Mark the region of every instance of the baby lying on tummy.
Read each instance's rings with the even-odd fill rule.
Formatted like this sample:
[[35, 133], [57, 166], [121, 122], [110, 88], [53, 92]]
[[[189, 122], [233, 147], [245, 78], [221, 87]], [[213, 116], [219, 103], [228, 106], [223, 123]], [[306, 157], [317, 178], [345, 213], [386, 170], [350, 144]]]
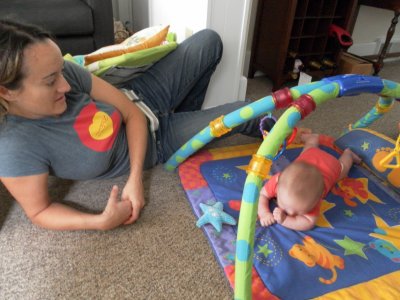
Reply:
[[[303, 133], [300, 138], [304, 143], [304, 148], [300, 155], [288, 166], [280, 173], [274, 174], [261, 190], [259, 199], [258, 212], [259, 219], [262, 226], [269, 226], [275, 223], [275, 222], [293, 230], [308, 230], [313, 228], [318, 218], [321, 201], [328, 193], [335, 183], [347, 176], [350, 169], [354, 163], [360, 164], [361, 159], [349, 149], [345, 149], [341, 156], [337, 159], [333, 156], [319, 148], [319, 134]], [[271, 212], [269, 208], [269, 201], [275, 197], [277, 201], [277, 207]]]

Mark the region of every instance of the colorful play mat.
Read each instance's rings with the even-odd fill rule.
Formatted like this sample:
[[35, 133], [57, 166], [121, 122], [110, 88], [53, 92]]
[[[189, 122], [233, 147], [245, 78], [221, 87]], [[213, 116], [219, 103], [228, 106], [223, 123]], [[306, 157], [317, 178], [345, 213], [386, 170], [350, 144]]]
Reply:
[[[400, 295], [400, 196], [364, 167], [355, 165], [351, 170], [348, 177], [337, 184], [323, 202], [320, 216], [315, 229], [304, 232], [290, 230], [277, 224], [267, 228], [256, 222], [252, 276], [252, 299], [306, 299], [322, 297], [326, 299], [398, 299]], [[179, 166], [179, 174], [182, 184], [194, 213], [199, 220], [205, 215], [199, 204], [212, 207], [222, 202], [222, 211], [238, 220], [247, 167], [253, 154], [257, 151], [259, 144], [247, 145], [200, 151]], [[235, 257], [237, 226], [223, 223], [220, 233], [211, 223], [201, 227], [207, 237], [215, 255], [232, 287], [234, 286]], [[381, 148], [389, 147], [389, 143], [369, 131], [366, 136], [360, 137], [357, 142], [352, 137], [352, 142], [358, 145], [360, 152], [377, 157]], [[284, 152], [287, 159], [292, 160], [300, 153], [301, 147], [293, 147]], [[320, 147], [337, 157], [338, 153], [330, 142]], [[363, 144], [368, 143], [370, 148], [363, 150]]]
[[[218, 261], [235, 291], [235, 299], [308, 299], [313, 298], [334, 299], [400, 299], [400, 293], [400, 144], [400, 137], [395, 141], [381, 134], [367, 129], [369, 125], [386, 113], [400, 97], [400, 87], [397, 83], [377, 77], [350, 74], [326, 78], [321, 81], [289, 89], [285, 88], [214, 121], [182, 146], [168, 161], [165, 166], [168, 171], [178, 167], [182, 183], [194, 213], [198, 219], [197, 224], [205, 233]], [[374, 93], [379, 95], [378, 103], [362, 118], [348, 127], [337, 140], [326, 136], [320, 138], [321, 148], [338, 157], [344, 148], [350, 148], [363, 159], [362, 165], [352, 167], [348, 177], [338, 182], [323, 201], [317, 227], [308, 231], [294, 231], [277, 224], [266, 228], [261, 227], [257, 219], [257, 208], [260, 189], [267, 180], [279, 160], [293, 161], [299, 154], [303, 145], [289, 144], [296, 131], [296, 124], [328, 100], [363, 93]], [[252, 119], [282, 108], [286, 109], [261, 144], [244, 145], [226, 148], [207, 150], [200, 149], [216, 137], [221, 136], [240, 124]]]

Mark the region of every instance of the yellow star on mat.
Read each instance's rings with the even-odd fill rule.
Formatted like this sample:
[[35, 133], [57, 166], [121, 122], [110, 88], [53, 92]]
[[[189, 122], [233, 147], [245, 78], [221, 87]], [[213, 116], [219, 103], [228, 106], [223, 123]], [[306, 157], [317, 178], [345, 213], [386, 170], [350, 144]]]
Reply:
[[370, 144], [371, 143], [364, 141], [362, 145], [361, 144], [361, 148], [365, 151], [367, 151], [369, 148]]
[[333, 228], [333, 227], [329, 221], [326, 218], [324, 214], [329, 210], [335, 206], [336, 206], [336, 204], [329, 202], [324, 199], [321, 204], [320, 210], [320, 214], [317, 220], [316, 225], [320, 227], [326, 227]]
[[389, 226], [383, 219], [378, 216], [374, 215], [375, 220], [377, 227], [381, 233], [382, 231], [383, 233], [384, 234], [378, 233], [370, 233], [369, 235], [378, 239], [380, 239], [388, 242], [392, 244], [398, 249], [400, 249], [400, 225]]

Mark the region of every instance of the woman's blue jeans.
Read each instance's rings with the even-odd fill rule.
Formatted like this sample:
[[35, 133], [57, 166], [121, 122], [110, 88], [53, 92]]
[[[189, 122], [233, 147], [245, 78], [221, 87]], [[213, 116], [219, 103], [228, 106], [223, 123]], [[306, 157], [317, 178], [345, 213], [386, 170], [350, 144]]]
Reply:
[[[181, 43], [175, 50], [152, 66], [142, 75], [135, 78], [124, 87], [133, 90], [158, 117], [160, 124], [159, 129], [156, 133], [156, 147], [149, 147], [156, 150], [149, 151], [157, 151], [157, 163], [163, 163], [188, 140], [208, 125], [210, 121], [218, 117], [229, 113], [247, 104], [244, 100], [222, 105], [205, 110], [200, 110], [212, 75], [221, 59], [223, 48], [221, 39], [217, 33], [209, 29], [205, 29], [195, 34]], [[230, 134], [241, 133], [253, 136], [260, 136], [258, 119], [239, 126], [232, 130]]]

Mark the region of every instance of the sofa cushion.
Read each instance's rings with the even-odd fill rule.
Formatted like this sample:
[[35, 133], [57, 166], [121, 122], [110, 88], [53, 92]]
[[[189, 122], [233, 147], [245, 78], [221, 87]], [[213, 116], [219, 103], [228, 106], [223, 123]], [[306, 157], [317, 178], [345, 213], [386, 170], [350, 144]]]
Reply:
[[[22, 20], [22, 21], [39, 25], [51, 32], [54, 36], [75, 35], [88, 35], [92, 34], [94, 30], [93, 21], [93, 17], [91, 9], [88, 5], [80, 0], [44, 0], [40, 1], [34, 0], [14, 0], [12, 1], [0, 1], [0, 17], [5, 18], [6, 17], [13, 20]], [[64, 25], [68, 23], [68, 27]], [[59, 21], [61, 17], [62, 22]]]

